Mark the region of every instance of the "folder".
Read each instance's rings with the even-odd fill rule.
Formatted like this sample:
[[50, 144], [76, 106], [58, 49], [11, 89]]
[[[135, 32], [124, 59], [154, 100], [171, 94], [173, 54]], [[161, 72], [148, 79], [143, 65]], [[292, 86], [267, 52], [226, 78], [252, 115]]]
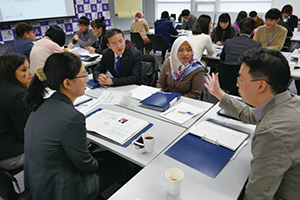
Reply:
[[168, 92], [157, 92], [147, 98], [139, 102], [141, 107], [144, 107], [160, 111], [164, 111], [168, 109], [169, 107], [175, 103], [181, 98], [181, 94], [180, 93]]
[[174, 159], [199, 171], [212, 178], [215, 178], [220, 172], [228, 162], [235, 152], [226, 148], [209, 142], [201, 138], [191, 134], [187, 134], [177, 142], [169, 149], [164, 153]]
[[87, 83], [87, 87], [88, 87], [92, 89], [94, 89], [100, 87], [100, 85], [97, 81], [96, 83], [93, 79], [90, 79]]
[[[109, 116], [104, 116], [105, 118], [107, 117], [107, 121], [104, 121], [106, 125], [98, 127], [97, 129], [91, 130], [89, 128], [91, 124], [87, 124], [89, 123], [89, 118], [94, 117], [92, 116], [96, 114], [100, 111], [105, 111], [102, 109], [98, 109], [86, 115], [86, 120], [88, 132], [89, 133], [99, 137], [107, 140], [113, 143], [118, 144], [124, 147], [126, 147], [130, 144], [139, 136], [143, 133], [147, 131], [153, 124], [127, 115], [127, 119], [123, 118], [121, 120], [117, 120], [120, 118], [113, 119], [113, 121], [118, 121], [118, 123], [124, 124], [128, 121], [136, 119], [140, 121], [144, 121], [142, 126], [139, 126], [139, 128], [135, 129], [131, 132], [120, 132], [120, 131], [117, 126], [110, 127], [113, 128], [108, 130], [107, 131], [107, 127], [109, 127], [108, 122], [109, 124]], [[119, 133], [121, 133], [123, 139], [121, 140], [117, 140], [114, 136]], [[101, 119], [97, 117], [94, 121], [94, 122], [99, 121], [101, 124]], [[117, 112], [109, 111], [112, 115]], [[123, 115], [125, 115], [122, 113], [117, 113]], [[114, 118], [114, 115], [110, 116]], [[132, 123], [131, 125], [128, 126], [132, 126]]]

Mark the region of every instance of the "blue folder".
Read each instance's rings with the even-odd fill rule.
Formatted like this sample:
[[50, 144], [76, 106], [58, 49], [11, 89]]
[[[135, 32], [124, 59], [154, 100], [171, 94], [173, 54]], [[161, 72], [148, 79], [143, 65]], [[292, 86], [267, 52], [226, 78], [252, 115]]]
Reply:
[[168, 150], [164, 153], [172, 158], [189, 166], [209, 176], [210, 177], [215, 178], [223, 168], [228, 162], [235, 152], [224, 147], [216, 145], [204, 140], [201, 138], [191, 134], [187, 134], [177, 142]]
[[[127, 141], [123, 144], [118, 143], [106, 137], [100, 135], [100, 134], [92, 132], [93, 131], [88, 131], [88, 133], [92, 134], [99, 137], [103, 139], [109, 140], [109, 141], [114, 143], [117, 144], [122, 145], [120, 146], [126, 147], [132, 143], [133, 141], [143, 133], [147, 131], [147, 130], [153, 126], [152, 122], [151, 124], [150, 122], [149, 124], [133, 136]], [[87, 118], [96, 113], [97, 112], [103, 110], [100, 108], [92, 112], [85, 116]]]
[[87, 86], [92, 89], [100, 87], [100, 85], [97, 81], [96, 83], [93, 79], [91, 79], [87, 82]]
[[160, 111], [164, 111], [168, 109], [170, 106], [181, 98], [181, 94], [180, 93], [168, 92], [157, 92], [155, 93], [143, 100], [139, 102], [140, 104], [140, 106], [156, 110]]

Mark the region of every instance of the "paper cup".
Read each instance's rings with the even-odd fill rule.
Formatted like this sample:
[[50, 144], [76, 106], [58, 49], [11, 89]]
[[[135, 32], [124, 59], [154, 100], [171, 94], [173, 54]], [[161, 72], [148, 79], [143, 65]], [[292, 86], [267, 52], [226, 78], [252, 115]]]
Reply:
[[167, 177], [168, 186], [168, 190], [169, 194], [174, 195], [178, 195], [180, 193], [183, 177], [184, 179], [184, 175], [183, 171], [177, 168], [169, 168], [165, 173], [166, 179]]
[[130, 106], [132, 95], [132, 93], [130, 92], [124, 92], [123, 95], [122, 99], [123, 105], [128, 106]]
[[147, 153], [151, 153], [154, 149], [155, 142], [156, 136], [156, 134], [152, 132], [148, 132], [150, 131], [147, 132], [142, 135], [142, 136], [144, 144], [144, 148]]

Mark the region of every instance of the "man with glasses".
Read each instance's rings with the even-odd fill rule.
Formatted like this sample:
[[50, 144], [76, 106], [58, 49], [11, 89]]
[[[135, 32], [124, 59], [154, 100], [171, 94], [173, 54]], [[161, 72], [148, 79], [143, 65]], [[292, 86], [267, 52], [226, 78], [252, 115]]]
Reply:
[[78, 27], [79, 29], [74, 36], [69, 44], [69, 48], [74, 48], [74, 46], [77, 42], [81, 48], [91, 46], [95, 43], [97, 38], [89, 28], [90, 22], [88, 18], [84, 16], [83, 16], [78, 19]]
[[[105, 37], [108, 42], [108, 49], [105, 49], [103, 52], [102, 58], [100, 62], [95, 68], [93, 74], [94, 80], [98, 82], [102, 85], [110, 86], [119, 86], [133, 84], [138, 84], [141, 76], [142, 55], [139, 51], [134, 48], [130, 46], [125, 44], [124, 36], [121, 30], [117, 29], [112, 29], [106, 32]], [[112, 76], [106, 75], [108, 70]]]
[[247, 123], [257, 124], [252, 141], [252, 150], [253, 158], [251, 162], [251, 170], [245, 188], [244, 196], [240, 194], [240, 199], [253, 199], [257, 200], [264, 199], [282, 199], [289, 200], [300, 199], [300, 125], [299, 121], [300, 111], [300, 97], [288, 92], [288, 87], [290, 76], [290, 71], [288, 63], [284, 56], [280, 52], [259, 48], [248, 50], [242, 57], [242, 63], [237, 80], [237, 85], [243, 101], [255, 107], [253, 108], [224, 93], [219, 87], [218, 74], [209, 76], [205, 85], [209, 92], [215, 96], [220, 100], [220, 107], [231, 113], [235, 117]]

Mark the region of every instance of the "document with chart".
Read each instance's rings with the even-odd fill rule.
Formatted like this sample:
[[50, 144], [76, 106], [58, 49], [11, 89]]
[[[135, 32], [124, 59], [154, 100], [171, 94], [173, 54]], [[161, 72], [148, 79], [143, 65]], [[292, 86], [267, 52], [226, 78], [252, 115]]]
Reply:
[[124, 146], [126, 142], [136, 137], [153, 125], [144, 120], [133, 117], [123, 113], [115, 112], [107, 109], [103, 109], [89, 115], [86, 119], [86, 124], [87, 130], [96, 133], [105, 138]]
[[184, 102], [181, 102], [175, 106], [170, 108], [166, 111], [160, 114], [158, 114], [162, 117], [180, 124], [182, 124], [189, 120], [190, 119], [200, 114], [205, 112], [205, 109], [204, 109], [200, 107], [193, 106]]

